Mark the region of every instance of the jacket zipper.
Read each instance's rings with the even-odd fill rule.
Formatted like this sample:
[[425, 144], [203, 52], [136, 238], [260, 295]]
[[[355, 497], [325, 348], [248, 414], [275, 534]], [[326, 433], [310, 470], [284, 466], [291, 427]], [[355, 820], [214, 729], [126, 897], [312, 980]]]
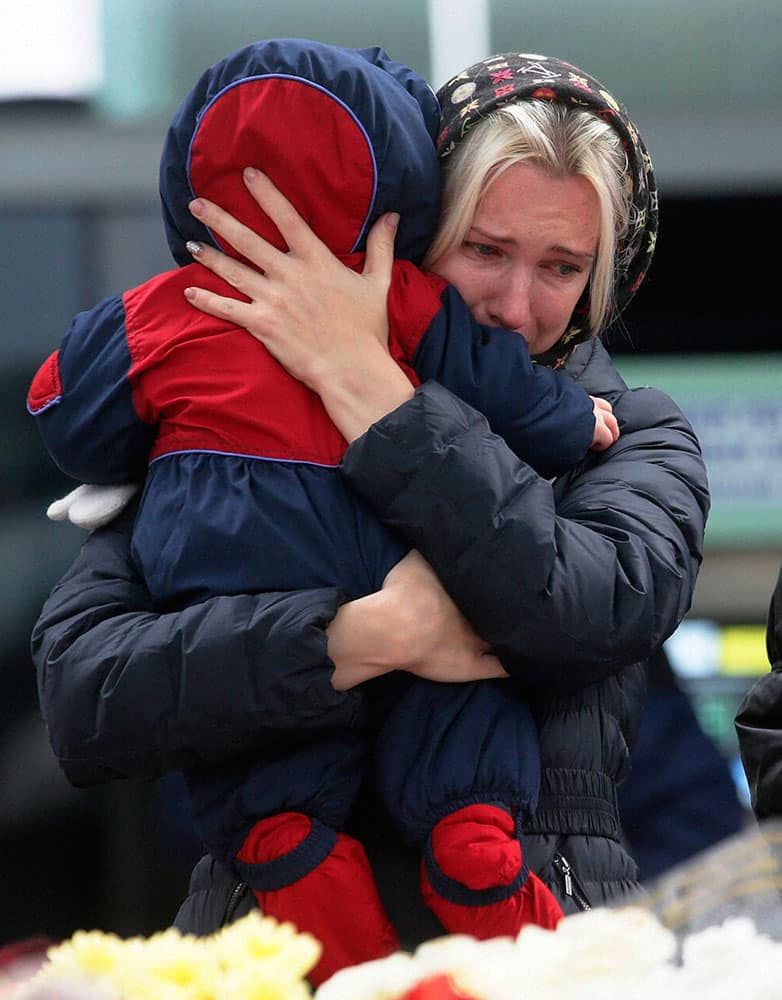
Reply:
[[225, 926], [233, 922], [235, 912], [239, 904], [248, 891], [248, 885], [244, 882], [239, 881], [235, 884], [232, 890], [225, 908], [223, 919], [220, 926]]
[[562, 877], [565, 895], [573, 900], [576, 905], [580, 910], [587, 911], [593, 909], [584, 889], [564, 855], [556, 853], [551, 860], [555, 869]]

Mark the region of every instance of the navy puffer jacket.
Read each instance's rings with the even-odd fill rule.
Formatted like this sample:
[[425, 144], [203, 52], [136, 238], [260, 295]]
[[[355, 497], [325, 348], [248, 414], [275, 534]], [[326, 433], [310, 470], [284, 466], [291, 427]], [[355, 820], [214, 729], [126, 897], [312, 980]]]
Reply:
[[[689, 607], [701, 557], [709, 499], [705, 469], [695, 434], [675, 404], [656, 389], [626, 389], [600, 342], [579, 346], [567, 368], [588, 392], [611, 400], [622, 431], [619, 442], [552, 483], [539, 477], [490, 432], [482, 416], [433, 382], [350, 446], [343, 472], [383, 518], [424, 554], [480, 634], [495, 647], [532, 702], [539, 729], [543, 768], [540, 804], [526, 839], [529, 865], [555, 890], [567, 912], [578, 908], [579, 886], [594, 904], [635, 888], [636, 867], [621, 844], [615, 786], [624, 778], [644, 691], [643, 660], [672, 633]], [[78, 560], [47, 600], [32, 637], [42, 710], [55, 754], [72, 783], [90, 785], [121, 777], [142, 778], [219, 760], [272, 743], [291, 728], [355, 725], [364, 719], [362, 693], [333, 691], [324, 630], [340, 601], [334, 590], [214, 598], [174, 614], [155, 614], [129, 556], [129, 516], [89, 537]], [[233, 879], [207, 859], [197, 872], [198, 890], [179, 914], [180, 927], [209, 932], [235, 904], [250, 905]], [[417, 872], [404, 884], [405, 860], [390, 874], [395, 855], [387, 843], [367, 845], [378, 858], [378, 880], [406, 904], [385, 900], [405, 942], [433, 932], [424, 917], [416, 927]], [[577, 876], [575, 884], [564, 877], [563, 857]], [[216, 665], [224, 682], [214, 685]]]

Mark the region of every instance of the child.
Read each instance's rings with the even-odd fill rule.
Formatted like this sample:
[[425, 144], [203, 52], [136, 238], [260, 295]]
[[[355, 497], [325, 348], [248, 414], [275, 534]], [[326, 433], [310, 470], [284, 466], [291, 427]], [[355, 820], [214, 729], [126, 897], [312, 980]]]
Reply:
[[[183, 290], [193, 284], [231, 295], [228, 285], [190, 259], [188, 243], [217, 242], [186, 210], [195, 195], [212, 199], [283, 250], [280, 234], [243, 188], [243, 166], [260, 165], [333, 252], [358, 269], [367, 228], [384, 211], [401, 212], [395, 269], [388, 300], [390, 352], [413, 383], [434, 378], [481, 410], [520, 456], [548, 477], [582, 460], [591, 446], [605, 447], [614, 439], [593, 399], [566, 377], [531, 362], [522, 335], [479, 326], [456, 291], [411, 263], [422, 258], [438, 217], [438, 169], [434, 143], [440, 115], [436, 99], [424, 81], [377, 49], [350, 50], [293, 39], [251, 44], [208, 69], [174, 117], [163, 153], [160, 184], [169, 243], [180, 267], [83, 312], [34, 380], [27, 400], [55, 460], [70, 475], [89, 482], [117, 483], [147, 476], [132, 543], [135, 557], [159, 609], [172, 609], [216, 595], [337, 585], [349, 599], [377, 590], [406, 547], [343, 485], [338, 466], [346, 445], [315, 395], [285, 372], [251, 335], [189, 307]], [[382, 719], [372, 736], [379, 795], [403, 837], [423, 850], [422, 887], [428, 903], [448, 931], [486, 936], [516, 933], [525, 922], [554, 926], [562, 912], [548, 890], [526, 869], [519, 833], [535, 808], [539, 778], [537, 735], [530, 711], [510, 681], [436, 685], [405, 674], [374, 685], [373, 699]], [[197, 828], [211, 851], [249, 882], [263, 911], [316, 934], [325, 949], [312, 981], [318, 983], [341, 967], [391, 952], [398, 944], [380, 903], [362, 846], [344, 831], [367, 764], [367, 733], [357, 728], [323, 733], [317, 742], [282, 735], [276, 751], [190, 769], [187, 776]]]

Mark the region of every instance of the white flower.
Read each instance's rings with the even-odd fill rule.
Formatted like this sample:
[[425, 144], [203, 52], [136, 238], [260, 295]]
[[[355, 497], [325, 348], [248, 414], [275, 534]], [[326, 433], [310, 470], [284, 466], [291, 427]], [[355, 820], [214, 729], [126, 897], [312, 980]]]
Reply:
[[485, 1000], [517, 1000], [520, 996], [517, 974], [520, 970], [515, 959], [516, 952], [514, 940], [508, 936], [481, 941], [466, 935], [452, 935], [435, 939], [420, 946], [414, 954], [415, 963], [420, 971], [420, 979], [440, 973], [447, 973], [458, 989], [467, 994]]
[[83, 978], [62, 978], [55, 975], [44, 980], [32, 980], [24, 984], [13, 993], [13, 1000], [120, 1000], [119, 994], [104, 981], [100, 982]]
[[367, 962], [337, 972], [319, 987], [315, 995], [315, 1000], [394, 1000], [402, 995], [422, 978], [421, 970], [411, 955], [400, 951], [386, 958]]
[[613, 983], [633, 984], [640, 997], [646, 989], [643, 983], [644, 977], [669, 962], [676, 952], [675, 936], [662, 926], [650, 912], [638, 906], [613, 910], [602, 908], [571, 916], [561, 921], [554, 932], [531, 926], [523, 929], [516, 940], [517, 960], [525, 972], [530, 995], [541, 993], [547, 996], [554, 990], [572, 991], [574, 982], [584, 989], [593, 981], [600, 990], [611, 989], [610, 995], [628, 995], [614, 992]]
[[680, 976], [682, 986], [694, 996], [707, 997], [711, 1000], [735, 999], [738, 994], [742, 1000], [780, 1000], [782, 996], [782, 979], [778, 973], [782, 956], [782, 945], [757, 931], [752, 920], [746, 917], [726, 919], [722, 924], [691, 935], [684, 940]]

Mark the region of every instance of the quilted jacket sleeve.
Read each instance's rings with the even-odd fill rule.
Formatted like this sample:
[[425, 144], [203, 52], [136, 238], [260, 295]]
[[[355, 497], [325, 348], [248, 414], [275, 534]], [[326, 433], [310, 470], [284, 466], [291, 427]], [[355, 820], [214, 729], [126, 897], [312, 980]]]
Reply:
[[427, 558], [455, 601], [482, 637], [491, 644], [510, 673], [532, 688], [563, 689], [580, 687], [650, 655], [671, 634], [689, 607], [699, 564], [709, 501], [705, 470], [697, 440], [685, 418], [668, 396], [651, 389], [627, 390], [622, 383], [611, 399], [622, 431], [618, 443], [551, 484], [515, 457], [503, 440], [493, 434], [482, 416], [434, 382], [425, 384], [411, 400], [376, 424], [348, 450], [342, 466], [352, 486], [374, 506], [382, 518]]
[[325, 627], [337, 611], [338, 593], [328, 589], [296, 593], [217, 597], [175, 613], [157, 614], [130, 558], [129, 543], [133, 509], [113, 523], [89, 536], [76, 562], [53, 590], [33, 631], [32, 651], [37, 670], [40, 702], [53, 750], [71, 783], [87, 786], [116, 778], [149, 778], [168, 771], [216, 761], [279, 739], [280, 732], [360, 723], [363, 711], [362, 696], [356, 692], [336, 693], [330, 682], [333, 665], [327, 657]]
[[513, 451], [541, 475], [548, 477], [559, 474], [584, 458], [592, 443], [595, 427], [593, 404], [587, 392], [568, 375], [532, 362], [525, 339], [517, 333], [478, 324], [455, 289], [447, 287], [442, 296], [442, 306], [424, 333], [415, 353], [414, 368], [422, 381], [435, 380], [485, 416], [492, 430], [503, 438]]
[[753, 684], [745, 696], [736, 716], [736, 728], [741, 756], [750, 787], [752, 807], [758, 819], [782, 816], [782, 575], [781, 571], [771, 602], [767, 628], [767, 651], [772, 670]]

